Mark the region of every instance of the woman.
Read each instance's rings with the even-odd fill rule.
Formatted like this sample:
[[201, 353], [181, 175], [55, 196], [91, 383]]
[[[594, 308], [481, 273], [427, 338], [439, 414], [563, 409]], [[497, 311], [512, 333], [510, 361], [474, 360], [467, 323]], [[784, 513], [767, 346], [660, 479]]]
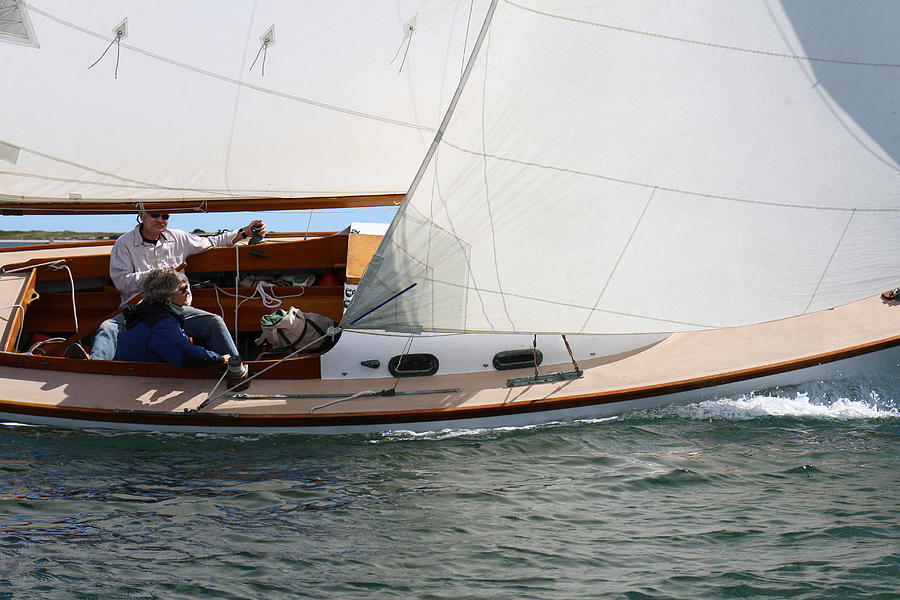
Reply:
[[188, 281], [184, 274], [175, 270], [157, 269], [150, 272], [144, 282], [144, 299], [132, 310], [125, 312], [126, 331], [120, 336], [116, 356], [117, 360], [131, 361], [168, 362], [174, 366], [188, 368], [200, 368], [221, 363], [228, 358], [194, 344], [184, 332], [184, 318], [181, 313], [188, 302], [190, 292]]

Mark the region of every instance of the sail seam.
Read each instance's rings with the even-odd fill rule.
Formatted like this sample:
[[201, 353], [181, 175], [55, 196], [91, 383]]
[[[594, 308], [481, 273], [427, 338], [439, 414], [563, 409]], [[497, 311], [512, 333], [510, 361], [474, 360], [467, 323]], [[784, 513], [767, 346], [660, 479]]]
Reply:
[[126, 183], [135, 184], [146, 187], [150, 189], [155, 189], [177, 191], [191, 191], [215, 194], [218, 193], [205, 189], [166, 186], [124, 177], [65, 159], [40, 152], [35, 150], [20, 146], [21, 150], [36, 156], [52, 161], [61, 163], [106, 177], [110, 177]]
[[659, 39], [749, 54], [813, 62], [882, 68], [900, 68], [900, 63], [884, 63], [815, 57], [733, 46], [729, 45], [658, 33], [570, 17], [552, 13], [525, 6], [509, 0], [502, 0], [507, 4], [528, 12], [542, 16], [569, 22]]
[[844, 228], [825, 266], [807, 305], [802, 314], [806, 314], [809, 310], [829, 269], [831, 264], [839, 249], [855, 215], [855, 211], [850, 213], [850, 215]]
[[[248, 89], [316, 107], [358, 117], [428, 132], [435, 132], [435, 128], [381, 116], [321, 102], [256, 85], [191, 65], [127, 44], [121, 44], [121, 47], [165, 63], [215, 79]], [[109, 36], [98, 33], [65, 20], [28, 4], [27, 6], [36, 13], [63, 25], [105, 41], [109, 41]]]
[[[633, 317], [645, 320], [687, 326], [702, 329], [719, 329], [724, 325], [707, 324], [648, 316], [634, 313], [597, 308], [592, 308], [585, 305], [568, 302], [563, 302], [522, 294], [510, 292], [501, 292], [507, 296], [556, 306], [560, 306], [620, 316]], [[431, 278], [426, 281], [446, 286], [467, 289], [471, 288], [459, 283]], [[498, 290], [475, 288], [479, 292], [490, 294], [501, 295]], [[529, 332], [530, 333], [560, 333], [555, 331]]]
[[846, 212], [855, 211], [864, 212], [889, 213], [900, 212], [900, 207], [876, 208], [815, 206], [748, 199], [686, 190], [605, 175], [563, 167], [548, 165], [512, 158], [491, 154], [484, 154], [477, 151], [461, 147], [443, 138], [441, 142], [452, 148], [474, 156], [483, 156], [497, 160], [526, 166], [591, 177], [607, 181], [699, 197], [737, 202], [760, 205], [811, 210]]
[[655, 194], [657, 188], [654, 188], [650, 195], [633, 227], [627, 240], [623, 246], [615, 262], [590, 312], [581, 327], [581, 331], [585, 330], [593, 312], [596, 310], [618, 268], [625, 253], [629, 247], [639, 227], [645, 216]]

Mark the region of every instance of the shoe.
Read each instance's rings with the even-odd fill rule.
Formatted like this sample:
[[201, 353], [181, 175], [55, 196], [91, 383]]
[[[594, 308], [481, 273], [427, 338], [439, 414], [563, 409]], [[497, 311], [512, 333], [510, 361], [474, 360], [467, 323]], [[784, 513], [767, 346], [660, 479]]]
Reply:
[[229, 359], [227, 368], [226, 381], [227, 388], [232, 389], [232, 391], [241, 391], [249, 387], [249, 382], [245, 382], [249, 377], [249, 370], [247, 366], [242, 363], [240, 357], [233, 357]]
[[66, 350], [64, 354], [65, 358], [78, 359], [90, 359], [90, 356], [84, 348], [78, 343], [72, 343]]
[[886, 291], [881, 294], [882, 300], [892, 301], [896, 301], [900, 300], [900, 287], [892, 290]]

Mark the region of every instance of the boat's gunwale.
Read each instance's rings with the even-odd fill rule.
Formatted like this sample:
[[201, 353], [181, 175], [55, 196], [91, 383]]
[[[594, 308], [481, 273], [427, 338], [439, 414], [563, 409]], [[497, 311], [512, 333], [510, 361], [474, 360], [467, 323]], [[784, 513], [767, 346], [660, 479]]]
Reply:
[[423, 409], [315, 414], [285, 413], [247, 413], [204, 411], [175, 412], [165, 411], [109, 409], [52, 405], [0, 400], [0, 413], [4, 413], [88, 422], [95, 426], [104, 424], [157, 425], [187, 429], [201, 427], [286, 429], [404, 424], [471, 420], [539, 412], [548, 412], [664, 396], [752, 380], [854, 358], [900, 346], [900, 334], [872, 342], [815, 355], [738, 370], [717, 373], [700, 377], [585, 394], [471, 406], [440, 407]]

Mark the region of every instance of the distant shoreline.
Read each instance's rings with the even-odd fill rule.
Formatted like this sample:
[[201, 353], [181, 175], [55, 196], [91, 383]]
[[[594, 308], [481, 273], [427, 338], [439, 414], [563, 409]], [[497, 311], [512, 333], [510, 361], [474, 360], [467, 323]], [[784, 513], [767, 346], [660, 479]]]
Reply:
[[116, 240], [123, 232], [83, 232], [67, 231], [19, 230], [0, 230], [0, 241], [7, 242], [22, 242], [45, 243], [52, 240], [56, 242], [67, 241]]

